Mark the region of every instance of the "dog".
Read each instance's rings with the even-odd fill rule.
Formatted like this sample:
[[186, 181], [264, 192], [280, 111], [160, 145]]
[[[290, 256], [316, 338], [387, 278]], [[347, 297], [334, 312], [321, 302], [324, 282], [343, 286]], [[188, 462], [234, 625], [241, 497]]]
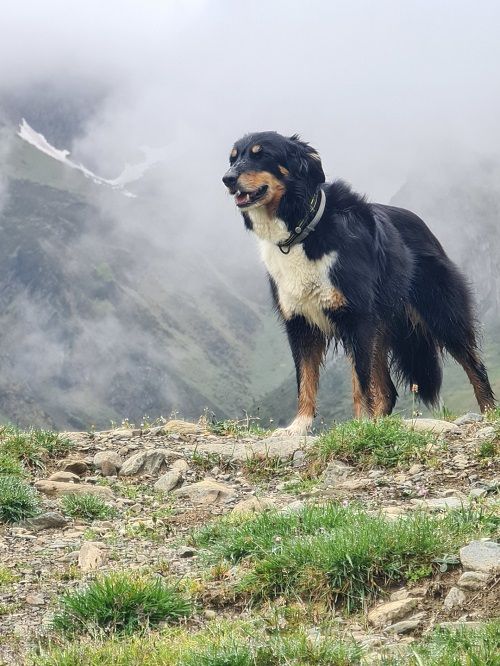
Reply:
[[442, 380], [442, 355], [445, 350], [464, 368], [482, 412], [494, 407], [495, 398], [479, 352], [471, 291], [465, 279], [424, 222], [413, 212], [393, 206], [369, 203], [342, 180], [326, 183], [319, 153], [296, 135], [286, 137], [274, 132], [261, 132], [246, 135], [235, 143], [230, 152], [230, 165], [222, 180], [242, 214], [246, 228], [257, 235], [261, 256], [267, 269], [274, 305], [285, 327], [295, 366], [298, 391], [297, 415], [285, 431], [289, 434], [306, 434], [313, 421], [321, 366], [330, 343], [341, 344], [352, 363], [354, 417], [388, 415], [393, 411], [398, 394], [394, 383], [409, 386], [428, 407], [437, 406]]

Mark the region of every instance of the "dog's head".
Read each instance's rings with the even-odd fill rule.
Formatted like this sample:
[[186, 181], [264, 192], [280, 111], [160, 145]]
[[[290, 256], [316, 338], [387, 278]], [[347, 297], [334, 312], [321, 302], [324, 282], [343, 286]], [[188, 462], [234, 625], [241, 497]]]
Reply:
[[230, 153], [230, 167], [222, 179], [231, 194], [235, 195], [235, 203], [240, 210], [247, 211], [265, 205], [270, 216], [276, 215], [279, 207], [283, 207], [287, 199], [295, 207], [302, 202], [307, 202], [325, 178], [319, 155], [311, 146], [300, 140], [298, 136], [285, 137], [275, 132], [261, 132], [247, 135], [235, 143]]

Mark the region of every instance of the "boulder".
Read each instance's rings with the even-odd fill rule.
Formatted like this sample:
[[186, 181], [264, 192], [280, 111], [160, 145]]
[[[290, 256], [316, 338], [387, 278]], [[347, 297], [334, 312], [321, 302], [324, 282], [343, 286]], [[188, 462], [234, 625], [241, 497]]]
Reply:
[[460, 549], [460, 560], [464, 569], [491, 574], [500, 572], [500, 544], [495, 542], [486, 540], [487, 541], [473, 541]]
[[178, 489], [172, 492], [177, 497], [186, 499], [194, 504], [203, 505], [226, 502], [234, 496], [234, 490], [230, 487], [209, 479], [204, 480], [190, 485], [185, 485]]
[[414, 419], [405, 419], [404, 422], [407, 426], [414, 430], [419, 431], [430, 432], [438, 435], [452, 433], [456, 434], [461, 432], [460, 428], [455, 424], [443, 420], [426, 418], [416, 418]]
[[119, 454], [115, 450], [107, 449], [109, 450], [100, 451], [96, 453], [93, 459], [93, 463], [96, 468], [102, 471], [102, 467], [104, 463], [108, 463], [112, 464], [115, 468], [119, 470], [123, 464], [123, 460]]
[[50, 497], [56, 497], [68, 494], [91, 494], [100, 496], [107, 499], [113, 499], [114, 495], [110, 489], [104, 486], [92, 485], [85, 483], [76, 483], [52, 481], [48, 480], [40, 480], [35, 482], [34, 486], [36, 490]]
[[401, 620], [411, 612], [418, 605], [418, 598], [409, 597], [398, 601], [389, 602], [379, 605], [368, 613], [368, 622], [373, 626], [379, 628], [384, 627], [392, 623], [396, 620]]
[[180, 471], [176, 469], [171, 469], [170, 471], [163, 475], [158, 479], [154, 485], [154, 489], [158, 491], [167, 492], [167, 493], [171, 491], [178, 486], [182, 479], [182, 475]]
[[155, 449], [144, 450], [137, 453], [128, 458], [123, 464], [120, 470], [120, 476], [135, 476], [141, 474], [157, 475], [161, 470], [167, 466], [167, 461], [171, 459], [180, 457], [180, 455], [168, 449], [159, 448]]

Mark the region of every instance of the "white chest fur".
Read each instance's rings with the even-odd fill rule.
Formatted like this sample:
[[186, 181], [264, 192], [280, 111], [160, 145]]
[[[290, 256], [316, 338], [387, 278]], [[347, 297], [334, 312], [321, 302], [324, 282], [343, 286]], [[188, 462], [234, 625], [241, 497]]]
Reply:
[[338, 306], [338, 295], [331, 282], [329, 275], [331, 267], [336, 263], [337, 253], [333, 252], [316, 261], [308, 259], [301, 244], [293, 246], [288, 254], [284, 255], [275, 244], [265, 240], [260, 240], [261, 255], [268, 271], [277, 286], [280, 308], [286, 320], [295, 315], [302, 315], [311, 323], [317, 326], [328, 336], [333, 332], [330, 321], [326, 315], [325, 310]]

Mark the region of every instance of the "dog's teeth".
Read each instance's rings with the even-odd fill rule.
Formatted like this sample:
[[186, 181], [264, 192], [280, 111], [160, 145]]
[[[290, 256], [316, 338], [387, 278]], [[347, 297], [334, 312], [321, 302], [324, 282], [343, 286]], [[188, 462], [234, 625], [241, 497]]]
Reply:
[[250, 194], [247, 193], [246, 195], [245, 202], [249, 202], [250, 200]]
[[240, 196], [241, 195], [241, 191], [239, 190], [237, 190], [236, 195], [236, 196]]

